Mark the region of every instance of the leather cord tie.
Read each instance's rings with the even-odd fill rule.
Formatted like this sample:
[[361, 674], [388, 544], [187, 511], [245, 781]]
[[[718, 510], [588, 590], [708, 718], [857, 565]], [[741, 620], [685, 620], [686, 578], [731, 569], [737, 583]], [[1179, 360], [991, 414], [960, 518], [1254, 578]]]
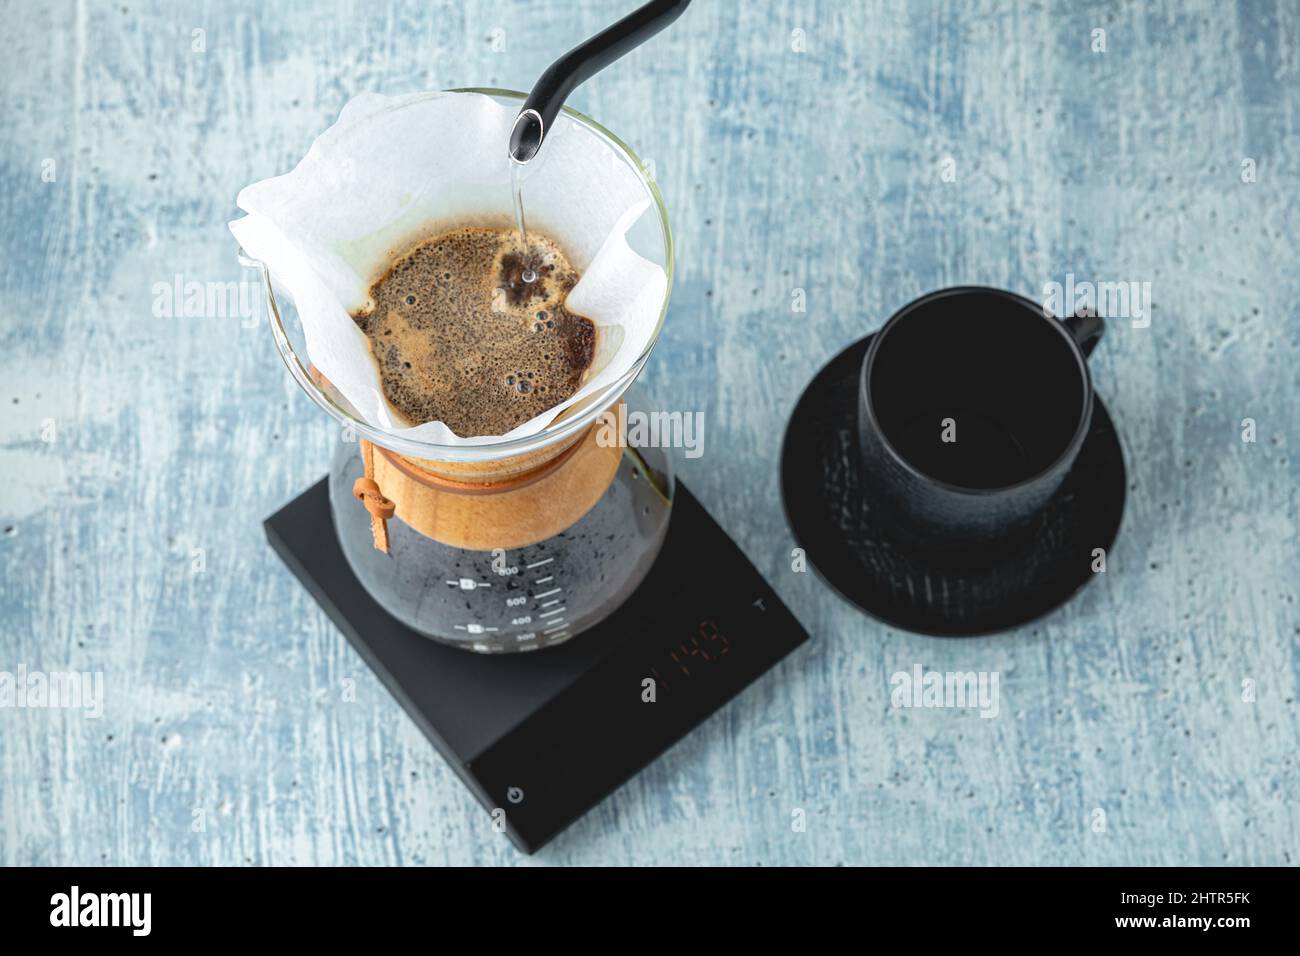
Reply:
[[384, 553], [388, 553], [389, 547], [387, 521], [395, 515], [395, 504], [383, 495], [374, 479], [374, 467], [373, 462], [374, 448], [372, 443], [363, 439], [360, 441], [364, 466], [364, 477], [358, 478], [353, 487], [353, 495], [362, 502], [371, 517], [371, 525], [374, 547]]

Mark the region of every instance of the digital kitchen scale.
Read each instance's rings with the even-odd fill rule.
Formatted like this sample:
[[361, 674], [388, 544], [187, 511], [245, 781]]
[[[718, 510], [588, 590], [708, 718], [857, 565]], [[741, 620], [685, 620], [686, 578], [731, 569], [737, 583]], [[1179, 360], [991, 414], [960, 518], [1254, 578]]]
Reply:
[[272, 546], [488, 811], [499, 811], [509, 837], [520, 850], [531, 854], [611, 793], [809, 637], [736, 545], [678, 480], [666, 541], [652, 569], [633, 596], [601, 624], [557, 647], [522, 653], [487, 655], [445, 646], [411, 631], [376, 604], [354, 576], [336, 540], [325, 479], [264, 522]]

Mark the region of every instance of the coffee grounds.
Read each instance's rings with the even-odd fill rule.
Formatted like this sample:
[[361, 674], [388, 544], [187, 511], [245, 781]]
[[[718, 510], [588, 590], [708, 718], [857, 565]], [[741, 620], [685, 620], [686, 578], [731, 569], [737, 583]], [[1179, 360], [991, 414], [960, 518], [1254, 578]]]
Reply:
[[[459, 437], [502, 435], [577, 392], [594, 354], [595, 326], [588, 318], [568, 311], [564, 301], [580, 277], [553, 241], [531, 233], [525, 253], [514, 231], [473, 227], [454, 230], [422, 242], [400, 257], [370, 291], [370, 308], [352, 316], [369, 340], [385, 397], [406, 426], [441, 420]], [[535, 275], [534, 282], [523, 281], [528, 269]]]

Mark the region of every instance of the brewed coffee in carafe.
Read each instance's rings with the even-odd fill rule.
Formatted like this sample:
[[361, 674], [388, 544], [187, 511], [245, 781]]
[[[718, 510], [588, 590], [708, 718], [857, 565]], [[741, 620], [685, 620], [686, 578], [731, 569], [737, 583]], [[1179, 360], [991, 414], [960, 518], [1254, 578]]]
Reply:
[[594, 625], [621, 604], [649, 571], [667, 530], [673, 489], [670, 465], [662, 450], [602, 447], [603, 424], [597, 423], [565, 447], [520, 460], [458, 468], [405, 458], [375, 446], [372, 472], [385, 495], [398, 501], [396, 518], [388, 522], [387, 554], [372, 545], [369, 513], [352, 497], [353, 484], [365, 471], [361, 446], [342, 447], [331, 474], [331, 502], [336, 527], [351, 567], [374, 598], [403, 623], [432, 638], [484, 653], [530, 650], [556, 644]]

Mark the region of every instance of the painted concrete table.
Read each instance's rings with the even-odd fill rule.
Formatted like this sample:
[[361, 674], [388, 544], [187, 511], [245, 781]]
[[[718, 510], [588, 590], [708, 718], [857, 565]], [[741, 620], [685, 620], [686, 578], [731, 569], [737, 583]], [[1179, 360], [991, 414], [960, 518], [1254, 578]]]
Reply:
[[[653, 399], [706, 414], [706, 454], [679, 471], [814, 634], [812, 642], [531, 860], [516, 853], [264, 543], [260, 520], [321, 475], [339, 433], [285, 376], [259, 311], [224, 315], [166, 292], [178, 284], [246, 282], [225, 224], [241, 185], [287, 170], [354, 93], [481, 85], [524, 88], [556, 54], [615, 18], [628, 4], [597, 2], [121, 3], [8, 4], [0, 146], [3, 257], [0, 261], [0, 672], [102, 672], [102, 711], [0, 708], [0, 864], [661, 863], [1295, 863], [1300, 845], [1300, 766], [1296, 418], [1300, 347], [1300, 11], [1292, 4], [700, 3], [671, 31], [578, 91], [571, 103], [611, 126], [652, 163], [675, 224], [680, 266], [666, 332], [641, 382]], [[775, 467], [786, 418], [803, 386], [826, 359], [923, 291], [963, 282], [996, 285], [1037, 297], [1072, 275], [1074, 282], [1137, 282], [1141, 295], [1093, 358], [1094, 377], [1124, 436], [1131, 474], [1125, 526], [1104, 575], [1063, 611], [1014, 633], [963, 643], [900, 633], [866, 620], [793, 564]], [[1000, 674], [1000, 713], [891, 707], [891, 675], [923, 668]]]

